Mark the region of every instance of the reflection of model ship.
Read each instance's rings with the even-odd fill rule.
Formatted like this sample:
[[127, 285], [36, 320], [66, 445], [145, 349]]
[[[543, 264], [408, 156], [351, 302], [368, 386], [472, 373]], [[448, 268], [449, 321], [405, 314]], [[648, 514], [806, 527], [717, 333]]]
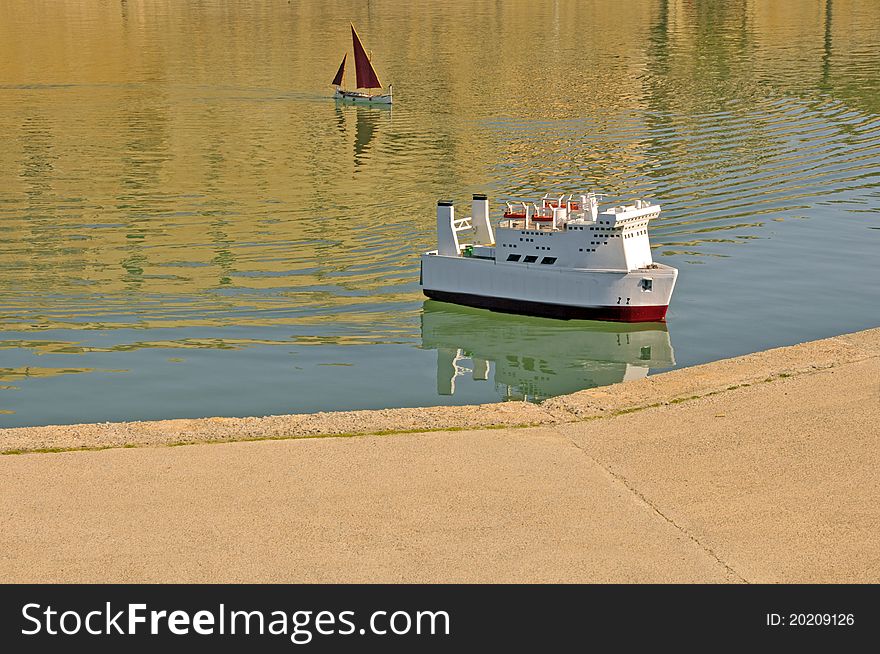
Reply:
[[453, 395], [457, 376], [471, 373], [473, 380], [488, 380], [494, 362], [494, 382], [506, 398], [541, 399], [589, 388], [645, 377], [651, 368], [666, 368], [675, 365], [667, 327], [661, 323], [632, 324], [585, 321], [571, 322], [521, 316], [504, 316], [481, 310], [457, 307], [444, 303], [426, 301], [422, 317], [422, 337], [423, 347], [437, 350], [437, 388], [440, 395]]

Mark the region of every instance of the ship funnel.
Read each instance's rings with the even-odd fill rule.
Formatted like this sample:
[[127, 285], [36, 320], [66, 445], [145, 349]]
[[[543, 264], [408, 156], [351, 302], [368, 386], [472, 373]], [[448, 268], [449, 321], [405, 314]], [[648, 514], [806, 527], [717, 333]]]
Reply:
[[489, 204], [486, 194], [474, 194], [472, 201], [472, 226], [474, 230], [474, 243], [485, 245], [490, 245], [494, 243], [494, 237], [492, 228], [489, 219]]
[[437, 224], [438, 254], [448, 256], [459, 256], [460, 250], [456, 230], [454, 224], [454, 209], [453, 202], [449, 200], [442, 200], [437, 202]]
[[555, 229], [562, 225], [565, 221], [567, 217], [567, 210], [564, 206], [562, 207], [554, 207], [552, 210], [552, 214], [553, 218], [552, 220], [553, 228]]
[[598, 214], [598, 199], [595, 193], [589, 193], [588, 197], [589, 201], [589, 209], [591, 218], [594, 223], [597, 220]]

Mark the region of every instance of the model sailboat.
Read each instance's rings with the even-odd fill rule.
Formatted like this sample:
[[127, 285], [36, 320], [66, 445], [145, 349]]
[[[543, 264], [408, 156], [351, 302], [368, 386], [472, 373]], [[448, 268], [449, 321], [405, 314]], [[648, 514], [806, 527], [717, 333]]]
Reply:
[[387, 94], [371, 94], [369, 91], [382, 88], [381, 83], [366, 51], [352, 23], [351, 30], [354, 52], [357, 89], [366, 89], [368, 92], [354, 91], [343, 89], [343, 84], [347, 54], [344, 57], [331, 84], [336, 87], [334, 99], [355, 103], [392, 104], [392, 87], [389, 85]]

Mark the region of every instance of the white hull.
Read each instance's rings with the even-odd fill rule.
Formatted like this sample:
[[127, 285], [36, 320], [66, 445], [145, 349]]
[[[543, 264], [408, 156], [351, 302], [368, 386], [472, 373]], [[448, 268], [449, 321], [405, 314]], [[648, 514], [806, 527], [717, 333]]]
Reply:
[[375, 95], [351, 91], [337, 90], [334, 95], [334, 99], [338, 101], [354, 104], [370, 104], [391, 105], [393, 97], [391, 93], [387, 94]]
[[[498, 262], [494, 259], [440, 255], [433, 251], [421, 255], [422, 286], [426, 295], [435, 299], [503, 311], [559, 317], [637, 322], [663, 320], [676, 282], [677, 270], [661, 264], [652, 264], [656, 267], [625, 271], [549, 267], [538, 263], [531, 264]], [[650, 280], [650, 290], [645, 290], [645, 279]]]

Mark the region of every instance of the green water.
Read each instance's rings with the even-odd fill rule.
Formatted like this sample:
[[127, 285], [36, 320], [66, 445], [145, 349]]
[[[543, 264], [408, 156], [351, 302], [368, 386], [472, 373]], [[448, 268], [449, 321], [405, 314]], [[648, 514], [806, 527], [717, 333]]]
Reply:
[[[198, 2], [3, 0], [0, 11], [0, 426], [211, 415], [245, 415], [541, 398], [682, 366], [880, 325], [880, 3], [867, 0], [568, 2]], [[591, 189], [622, 199], [653, 196], [664, 208], [652, 231], [655, 259], [681, 269], [666, 326], [553, 321], [499, 315], [425, 301], [418, 289], [418, 253], [434, 246], [434, 202], [448, 196], [465, 206], [472, 192], [487, 192], [496, 213], [504, 200]], [[384, 83], [394, 83], [394, 110], [335, 105], [328, 83], [349, 43], [348, 20], [354, 21]]]

